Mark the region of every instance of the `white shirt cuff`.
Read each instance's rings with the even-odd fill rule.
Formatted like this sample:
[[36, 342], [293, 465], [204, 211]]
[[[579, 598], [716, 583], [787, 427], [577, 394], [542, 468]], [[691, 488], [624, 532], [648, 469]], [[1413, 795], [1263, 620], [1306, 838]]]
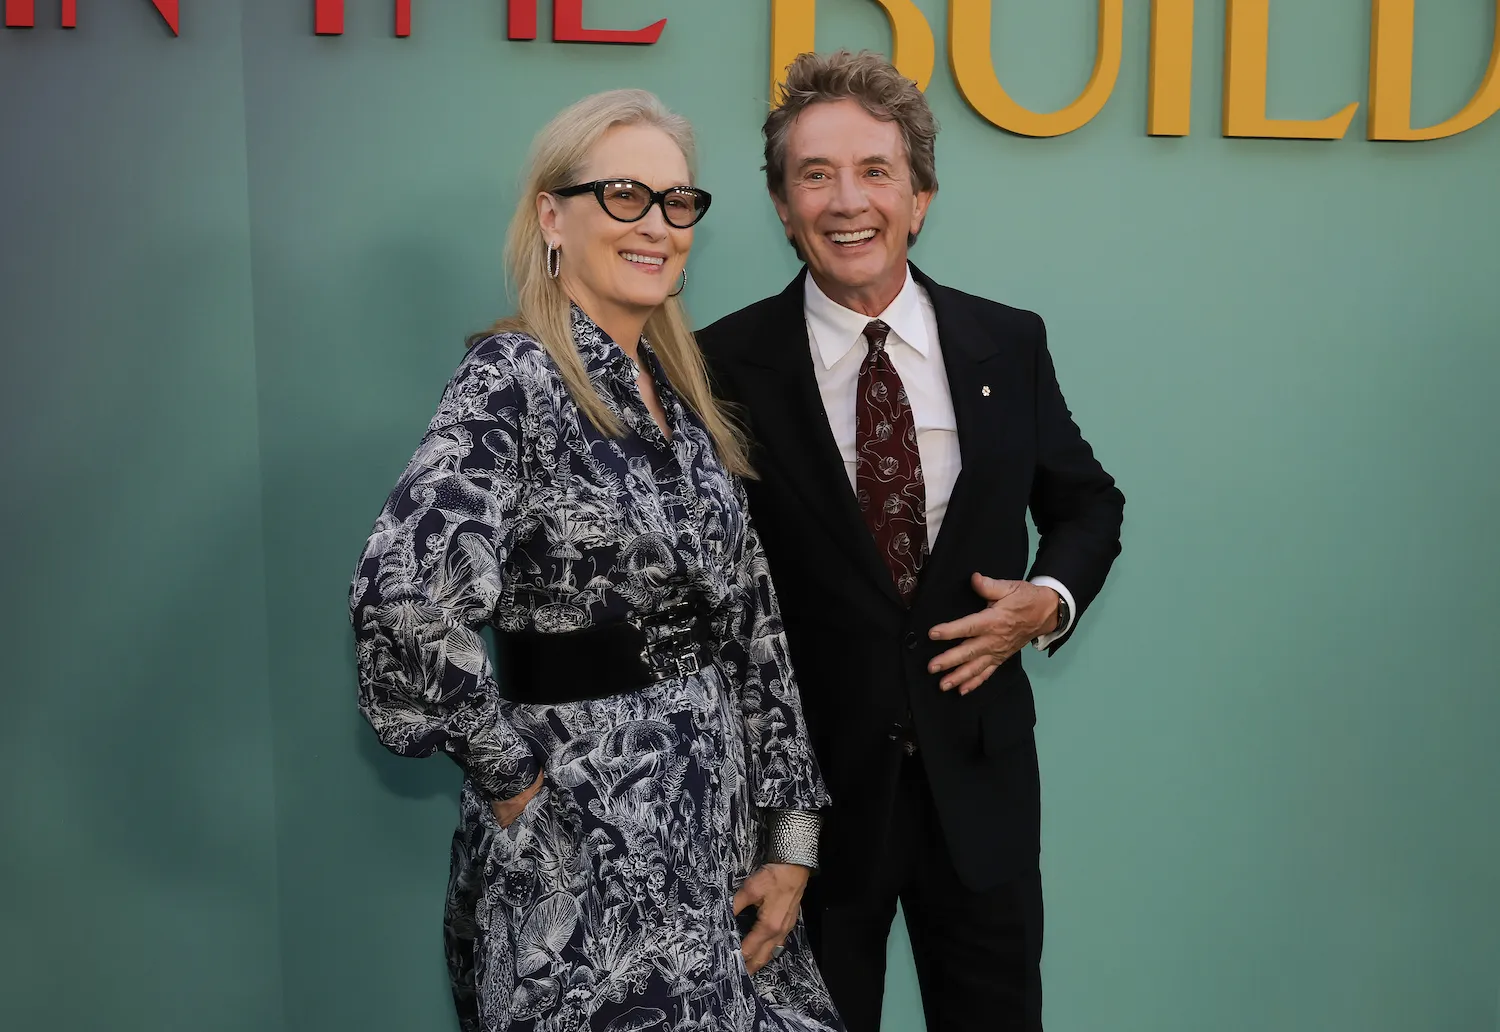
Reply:
[[1076, 607], [1072, 595], [1060, 581], [1047, 576], [1036, 576], [1029, 582], [1037, 586], [1050, 588], [1057, 592], [1066, 603], [1068, 608], [1068, 621], [1050, 633], [1038, 637], [1033, 643], [1034, 647], [1042, 652], [1048, 649], [1052, 643], [1066, 635], [1071, 629], [1076, 618]]

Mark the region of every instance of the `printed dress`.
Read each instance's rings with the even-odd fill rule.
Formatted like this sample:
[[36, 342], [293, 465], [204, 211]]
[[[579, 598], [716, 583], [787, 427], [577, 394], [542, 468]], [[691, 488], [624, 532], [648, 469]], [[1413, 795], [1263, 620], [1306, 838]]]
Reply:
[[[593, 384], [626, 429], [623, 438], [606, 437], [579, 412], [547, 351], [524, 334], [495, 334], [473, 345], [448, 385], [428, 431], [377, 520], [354, 574], [351, 596], [362, 711], [387, 748], [409, 757], [448, 753], [466, 771], [444, 922], [448, 962], [463, 1032], [828, 1032], [841, 1027], [799, 925], [782, 956], [748, 977], [733, 913], [732, 895], [759, 863], [769, 811], [822, 809], [829, 802], [808, 741], [764, 555], [747, 515], [742, 487], [719, 463], [706, 429], [673, 390], [646, 341], [639, 348], [654, 377], [673, 437], [667, 440], [644, 406], [629, 357], [575, 306], [574, 338]], [[557, 705], [523, 704], [504, 698], [478, 630], [487, 622], [502, 631], [564, 632], [657, 613], [691, 597], [712, 612], [714, 662], [638, 691]], [[500, 829], [487, 801], [522, 792], [541, 770], [544, 785], [513, 824]]]

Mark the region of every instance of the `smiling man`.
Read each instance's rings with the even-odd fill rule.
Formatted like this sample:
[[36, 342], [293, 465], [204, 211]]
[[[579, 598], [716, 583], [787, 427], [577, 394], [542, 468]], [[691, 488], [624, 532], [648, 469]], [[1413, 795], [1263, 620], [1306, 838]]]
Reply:
[[[724, 318], [698, 334], [720, 394], [740, 407], [755, 443], [750, 505], [765, 546], [810, 731], [833, 801], [803, 911], [828, 986], [851, 1032], [879, 1030], [889, 930], [899, 901], [912, 942], [929, 1032], [1041, 1030], [1042, 903], [1039, 870], [1039, 786], [1032, 693], [1020, 660], [1026, 644], [1051, 653], [1072, 636], [1119, 554], [1124, 499], [1077, 428], [1058, 386], [1041, 317], [934, 283], [907, 261], [938, 188], [933, 155], [937, 126], [920, 90], [879, 55], [802, 55], [789, 68], [781, 102], [764, 123], [767, 186], [785, 232], [806, 267], [782, 293]], [[1034, 561], [1028, 553], [1027, 508], [1040, 534]]]

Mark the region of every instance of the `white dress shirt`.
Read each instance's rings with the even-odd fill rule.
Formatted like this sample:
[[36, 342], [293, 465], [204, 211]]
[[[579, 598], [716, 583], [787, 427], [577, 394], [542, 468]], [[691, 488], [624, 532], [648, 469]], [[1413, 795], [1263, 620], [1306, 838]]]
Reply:
[[[932, 301], [909, 272], [900, 293], [878, 317], [891, 328], [886, 343], [887, 352], [906, 390], [915, 423], [926, 496], [926, 523], [929, 551], [938, 537], [962, 462], [957, 427]], [[852, 490], [856, 489], [857, 469], [856, 430], [856, 401], [858, 372], [870, 349], [862, 331], [872, 319], [830, 300], [809, 274], [806, 278], [804, 309], [817, 384], [834, 439]], [[1068, 603], [1069, 623], [1036, 640], [1036, 647], [1043, 650], [1070, 629], [1076, 609], [1070, 592], [1054, 578], [1038, 575], [1031, 583], [1052, 588]]]

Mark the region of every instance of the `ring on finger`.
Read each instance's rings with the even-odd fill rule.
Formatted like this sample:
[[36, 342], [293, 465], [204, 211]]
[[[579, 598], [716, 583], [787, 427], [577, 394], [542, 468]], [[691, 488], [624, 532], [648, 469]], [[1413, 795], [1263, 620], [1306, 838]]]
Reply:
[[773, 959], [779, 959], [784, 953], [786, 948], [784, 944], [779, 944], [772, 948], [771, 955]]

